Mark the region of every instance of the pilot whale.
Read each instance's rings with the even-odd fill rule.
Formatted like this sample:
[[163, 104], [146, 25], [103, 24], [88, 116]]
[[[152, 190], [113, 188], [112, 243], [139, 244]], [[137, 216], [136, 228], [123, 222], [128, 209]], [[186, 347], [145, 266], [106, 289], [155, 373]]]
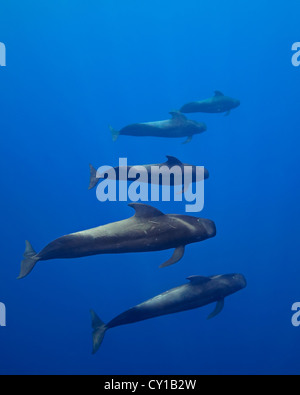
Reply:
[[72, 258], [77, 258], [102, 254], [129, 253], [159, 251], [176, 248], [174, 254], [168, 261], [161, 265], [162, 268], [178, 262], [183, 257], [186, 245], [202, 241], [216, 236], [216, 227], [213, 221], [205, 219], [182, 215], [166, 215], [152, 206], [136, 203], [132, 203], [128, 205], [135, 210], [135, 215], [128, 219], [61, 237], [47, 245], [42, 251], [37, 254], [32, 247], [30, 243], [26, 240], [26, 249], [24, 255], [24, 259], [21, 264], [21, 269], [19, 279], [26, 277], [33, 269], [37, 262], [55, 259]]
[[207, 129], [206, 125], [192, 120], [188, 120], [185, 115], [178, 111], [174, 111], [169, 113], [172, 117], [172, 119], [154, 122], [133, 124], [125, 127], [119, 131], [116, 130], [111, 127], [110, 128], [112, 135], [114, 141], [116, 141], [120, 135], [134, 136], [141, 137], [148, 137], [150, 136], [155, 137], [178, 138], [187, 137], [185, 143], [189, 143], [192, 139], [194, 134], [200, 134], [206, 131]]
[[216, 91], [214, 97], [201, 101], [192, 102], [187, 104], [182, 107], [180, 111], [183, 113], [194, 113], [198, 112], [205, 113], [227, 113], [224, 115], [229, 115], [232, 109], [234, 109], [240, 106], [240, 101], [226, 96], [220, 91]]
[[[135, 181], [138, 179], [138, 175], [134, 177], [130, 177], [130, 172], [137, 174], [146, 170], [148, 175], [147, 180], [149, 184], [154, 183], [156, 178], [155, 175], [166, 174], [170, 169], [178, 170], [174, 173], [176, 177], [170, 177], [171, 185], [167, 186], [184, 185], [185, 183], [184, 170], [188, 168], [192, 171], [192, 182], [201, 181], [209, 178], [209, 173], [207, 169], [204, 169], [204, 176], [202, 176], [202, 179], [198, 179], [197, 170], [197, 166], [182, 163], [180, 160], [172, 156], [167, 156], [167, 160], [165, 163], [145, 165], [125, 166], [113, 167], [103, 174], [98, 174], [97, 170], [90, 164], [90, 181], [89, 190], [90, 190], [97, 186], [100, 180], [106, 178], [121, 181]], [[164, 177], [157, 177], [159, 185], [164, 185]], [[176, 175], [178, 172], [178, 184]], [[165, 168], [167, 172], [163, 172]]]
[[106, 331], [113, 328], [146, 320], [157, 317], [199, 308], [215, 302], [217, 303], [215, 310], [209, 315], [208, 320], [219, 314], [224, 309], [224, 299], [229, 296], [245, 288], [247, 284], [243, 275], [239, 274], [228, 274], [209, 277], [197, 276], [188, 277], [189, 283], [170, 290], [134, 307], [118, 316], [107, 324], [103, 323], [93, 310], [91, 311], [93, 332], [93, 355], [97, 352], [104, 338]]

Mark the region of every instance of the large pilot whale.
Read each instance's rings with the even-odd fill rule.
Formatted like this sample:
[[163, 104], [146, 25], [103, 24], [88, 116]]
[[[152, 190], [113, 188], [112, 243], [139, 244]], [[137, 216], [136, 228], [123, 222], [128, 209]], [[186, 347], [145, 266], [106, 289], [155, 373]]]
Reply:
[[220, 91], [216, 91], [214, 97], [201, 101], [192, 102], [187, 104], [182, 107], [180, 111], [183, 113], [195, 113], [199, 112], [204, 113], [227, 113], [224, 115], [229, 115], [232, 109], [234, 109], [240, 106], [240, 101], [226, 96]]
[[[171, 183], [167, 186], [185, 185], [185, 176], [184, 171], [189, 169], [191, 172], [192, 182], [202, 181], [209, 178], [209, 173], [207, 169], [204, 169], [204, 175], [199, 180], [197, 172], [198, 167], [196, 166], [183, 163], [178, 159], [172, 156], [167, 156], [167, 161], [163, 163], [157, 164], [126, 166], [121, 166], [112, 168], [100, 175], [95, 168], [90, 164], [90, 181], [89, 190], [97, 186], [97, 185], [101, 179], [106, 178], [121, 181], [136, 181], [140, 172], [146, 171], [148, 176], [147, 181], [149, 184], [154, 183], [157, 178], [159, 185], [165, 185], [163, 176], [164, 174], [168, 175], [173, 168], [175, 177], [167, 178], [166, 181]], [[136, 175], [134, 177], [130, 176], [131, 173]], [[179, 174], [179, 178], [175, 176]], [[154, 176], [158, 175], [158, 177]]]
[[141, 137], [148, 137], [150, 136], [155, 137], [178, 138], [187, 137], [186, 143], [190, 142], [195, 134], [199, 134], [207, 130], [206, 125], [192, 120], [188, 120], [185, 115], [178, 111], [174, 111], [169, 113], [173, 117], [168, 120], [144, 123], [133, 124], [125, 127], [119, 131], [116, 130], [111, 127], [110, 128], [112, 135], [114, 141], [116, 141], [120, 135], [134, 136]]
[[107, 330], [120, 326], [138, 322], [157, 317], [199, 308], [208, 305], [217, 301], [216, 309], [209, 315], [208, 320], [219, 314], [224, 309], [224, 299], [229, 296], [245, 288], [247, 284], [243, 275], [239, 274], [228, 274], [209, 277], [197, 276], [188, 277], [189, 283], [170, 290], [128, 310], [115, 318], [107, 324], [103, 323], [93, 310], [91, 311], [93, 332], [93, 353], [96, 353], [101, 345]]
[[72, 258], [76, 258], [102, 254], [126, 253], [160, 251], [176, 248], [173, 256], [160, 267], [165, 267], [178, 262], [183, 257], [186, 245], [202, 241], [216, 236], [216, 227], [213, 221], [206, 219], [183, 215], [164, 214], [152, 206], [136, 203], [132, 203], [128, 205], [136, 211], [135, 215], [128, 219], [61, 237], [47, 245], [42, 251], [37, 254], [32, 247], [30, 243], [26, 240], [26, 249], [24, 255], [24, 259], [21, 264], [21, 268], [19, 279], [26, 277], [33, 269], [37, 262], [55, 259]]

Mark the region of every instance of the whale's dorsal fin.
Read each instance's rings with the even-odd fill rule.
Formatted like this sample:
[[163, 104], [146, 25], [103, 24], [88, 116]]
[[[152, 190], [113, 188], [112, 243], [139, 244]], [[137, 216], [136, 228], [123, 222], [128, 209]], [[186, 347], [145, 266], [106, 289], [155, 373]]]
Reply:
[[188, 120], [187, 119], [187, 117], [179, 111], [171, 111], [170, 114], [172, 117], [172, 119], [184, 121]]
[[202, 276], [200, 276], [194, 275], [196, 276], [191, 276], [186, 279], [188, 280], [193, 284], [198, 284], [198, 285], [207, 283], [207, 282], [211, 281], [211, 278]]
[[171, 156], [167, 156], [167, 160], [168, 159], [166, 163], [167, 165], [172, 166], [181, 166], [182, 164], [182, 162], [178, 159], [175, 157]]
[[151, 206], [139, 203], [132, 203], [128, 206], [131, 207], [136, 211], [135, 217], [144, 218], [148, 218], [161, 216], [166, 215], [159, 210]]
[[215, 97], [220, 97], [225, 95], [223, 93], [219, 91], [215, 91]]

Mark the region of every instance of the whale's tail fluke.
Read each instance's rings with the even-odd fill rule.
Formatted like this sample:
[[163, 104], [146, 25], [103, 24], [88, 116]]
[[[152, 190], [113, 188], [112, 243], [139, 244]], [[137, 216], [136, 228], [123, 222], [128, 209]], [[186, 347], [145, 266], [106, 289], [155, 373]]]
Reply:
[[29, 242], [30, 241], [26, 241], [26, 247], [24, 255], [24, 259], [21, 263], [21, 270], [18, 279], [21, 279], [27, 276], [33, 269], [36, 264], [40, 259]]
[[107, 327], [101, 320], [93, 310], [91, 310], [92, 326], [94, 330], [93, 335], [93, 354], [95, 354], [99, 349], [103, 341], [106, 332], [108, 328]]
[[112, 126], [109, 126], [112, 136], [112, 138], [114, 142], [117, 141], [118, 138], [120, 134], [119, 131], [115, 130]]
[[97, 171], [90, 163], [90, 181], [89, 190], [93, 189], [98, 183], [99, 182], [99, 178], [97, 176]]

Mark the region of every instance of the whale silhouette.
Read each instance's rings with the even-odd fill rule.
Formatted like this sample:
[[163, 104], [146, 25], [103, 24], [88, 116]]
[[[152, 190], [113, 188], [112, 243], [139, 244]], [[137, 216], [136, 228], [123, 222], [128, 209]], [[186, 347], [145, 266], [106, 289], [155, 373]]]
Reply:
[[185, 115], [178, 111], [169, 112], [172, 116], [172, 118], [168, 120], [154, 122], [133, 124], [125, 127], [119, 131], [116, 130], [111, 127], [110, 128], [112, 135], [114, 141], [116, 141], [120, 135], [134, 136], [139, 137], [147, 137], [151, 136], [154, 137], [177, 138], [187, 137], [187, 139], [184, 143], [189, 143], [192, 139], [194, 134], [200, 134], [207, 130], [206, 125], [192, 120], [188, 120]]
[[136, 203], [132, 203], [128, 205], [137, 211], [134, 216], [128, 219], [64, 236], [48, 244], [41, 252], [37, 254], [32, 247], [30, 243], [26, 240], [26, 249], [24, 255], [24, 259], [21, 264], [21, 269], [19, 279], [26, 277], [33, 269], [37, 262], [50, 260], [67, 258], [71, 259], [102, 254], [113, 254], [143, 252], [160, 251], [175, 248], [173, 256], [166, 262], [161, 267], [169, 266], [179, 261], [183, 257], [186, 245], [202, 241], [216, 236], [216, 227], [213, 221], [206, 219], [183, 215], [164, 214], [152, 206]]
[[157, 317], [199, 308], [217, 302], [217, 306], [207, 319], [213, 318], [223, 310], [225, 298], [241, 290], [247, 286], [246, 281], [243, 275], [239, 274], [228, 274], [209, 277], [197, 276], [188, 277], [189, 283], [170, 290], [153, 298], [126, 311], [115, 318], [107, 324], [103, 323], [93, 310], [91, 311], [93, 332], [93, 355], [97, 352], [103, 340], [105, 334], [107, 330], [120, 326], [135, 323]]

